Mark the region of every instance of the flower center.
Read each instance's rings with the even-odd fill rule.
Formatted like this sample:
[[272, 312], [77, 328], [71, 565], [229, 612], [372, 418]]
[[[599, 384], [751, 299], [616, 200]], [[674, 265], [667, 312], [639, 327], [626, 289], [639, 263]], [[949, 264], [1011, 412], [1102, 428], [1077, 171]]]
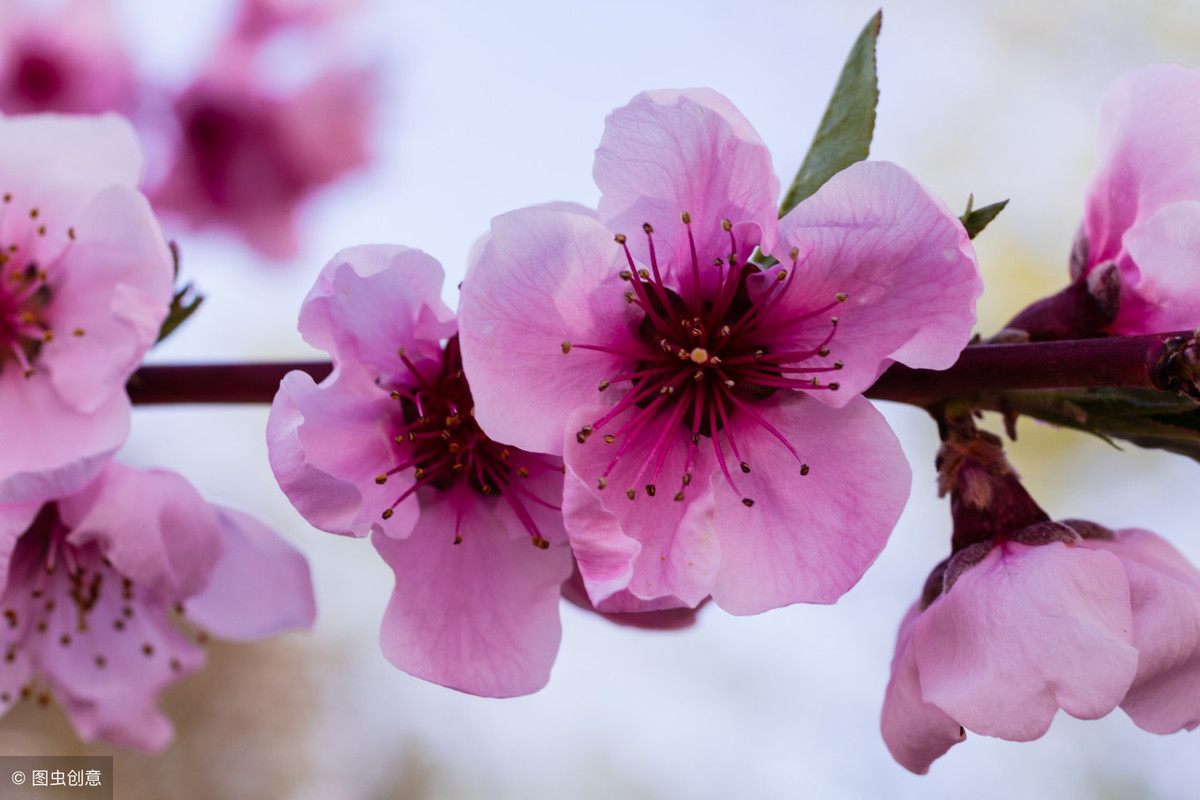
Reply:
[[[34, 365], [44, 346], [54, 338], [54, 332], [47, 320], [47, 310], [55, 294], [47, 269], [36, 257], [37, 243], [47, 234], [47, 226], [39, 219], [39, 210], [33, 207], [29, 212], [24, 236], [19, 235], [0, 241], [0, 374], [11, 362], [28, 378], [35, 372]], [[13, 194], [4, 192], [0, 221], [4, 221], [13, 206]], [[68, 228], [68, 237], [72, 242], [75, 237], [73, 228]], [[76, 336], [85, 335], [80, 327], [71, 332]], [[53, 260], [51, 266], [60, 258], [59, 253]]]
[[[623, 413], [634, 411], [618, 429], [602, 436], [605, 443], [618, 446], [597, 484], [602, 490], [614, 468], [639, 441], [650, 445], [633, 482], [636, 486], [646, 477], [645, 493], [652, 498], [657, 492], [657, 482], [677, 430], [691, 435], [676, 501], [683, 501], [699, 446], [708, 438], [727, 484], [740, 495], [727, 461], [735, 461], [743, 474], [752, 471], [729, 422], [735, 414], [768, 431], [784, 444], [801, 465], [801, 475], [810, 472], [793, 445], [754, 408], [780, 389], [811, 391], [839, 389], [838, 382], [822, 383], [819, 374], [842, 369], [841, 360], [820, 366], [800, 365], [815, 357], [828, 358], [839, 318], [830, 316], [828, 331], [812, 346], [798, 346], [787, 337], [805, 320], [821, 317], [848, 298], [844, 293], [798, 316], [776, 314], [783, 296], [791, 289], [799, 257], [796, 248], [789, 253], [792, 269], [779, 269], [768, 287], [752, 299], [747, 279], [763, 271], [753, 263], [738, 264], [738, 245], [730, 221], [722, 221], [722, 229], [729, 235], [730, 251], [701, 262], [692, 233], [690, 213], [681, 214], [691, 248], [690, 270], [671, 270], [679, 284], [677, 290], [666, 285], [659, 267], [650, 223], [643, 226], [649, 245], [650, 269], [636, 265], [623, 234], [614, 237], [624, 250], [629, 267], [619, 275], [630, 287], [624, 291], [624, 301], [638, 307], [644, 314], [636, 333], [638, 348], [563, 342], [564, 354], [578, 346], [627, 358], [632, 369], [599, 382], [600, 392], [617, 383], [628, 382], [628, 390], [606, 415], [577, 431], [576, 438], [581, 445]], [[635, 487], [625, 490], [631, 500], [639, 494]], [[748, 507], [755, 501], [743, 495], [742, 502]]]
[[[535, 546], [545, 550], [550, 543], [541, 536], [526, 504], [533, 503], [559, 510], [522, 485], [537, 470], [561, 471], [562, 467], [545, 458], [495, 442], [486, 436], [475, 421], [473, 398], [462, 368], [461, 352], [457, 333], [446, 342], [439, 363], [428, 361], [414, 363], [403, 348], [397, 352], [406, 369], [405, 377], [390, 395], [400, 403], [399, 427], [394, 439], [401, 452], [400, 464], [375, 478], [377, 484], [384, 484], [391, 476], [412, 468], [415, 483], [404, 491], [382, 514], [383, 519], [390, 518], [398, 504], [425, 487], [445, 491], [461, 487], [488, 498], [503, 498], [529, 533]], [[462, 543], [461, 535], [456, 531], [454, 544]]]
[[[60, 521], [55, 503], [45, 504], [28, 530], [19, 537], [12, 554], [5, 589], [0, 598], [0, 654], [0, 675], [20, 659], [33, 658], [35, 671], [56, 650], [90, 662], [90, 669], [100, 670], [130, 664], [131, 660], [168, 659], [164, 667], [177, 674], [184, 670], [181, 660], [164, 651], [161, 624], [150, 617], [167, 611], [164, 600], [119, 573], [103, 555], [95, 541], [78, 547], [67, 541], [68, 530]], [[40, 705], [49, 704], [49, 692], [30, 681], [17, 692], [0, 691], [0, 713], [18, 699], [36, 698]], [[177, 604], [170, 609], [177, 623], [185, 623], [182, 606]], [[204, 631], [192, 630], [191, 635], [201, 645], [208, 639]]]

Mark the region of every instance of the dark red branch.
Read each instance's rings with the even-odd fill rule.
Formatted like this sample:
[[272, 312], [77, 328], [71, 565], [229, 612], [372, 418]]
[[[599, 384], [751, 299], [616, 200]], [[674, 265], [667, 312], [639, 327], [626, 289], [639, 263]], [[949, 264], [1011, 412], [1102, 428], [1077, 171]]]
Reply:
[[[1193, 373], [1178, 373], [1195, 359], [1182, 359], [1179, 354], [1193, 354], [1194, 340], [1188, 332], [1139, 336], [1012, 344], [984, 344], [967, 347], [953, 367], [943, 371], [917, 370], [896, 363], [865, 393], [868, 397], [925, 406], [950, 397], [969, 397], [977, 393], [1027, 389], [1114, 387], [1146, 387], [1186, 393], [1186, 384], [1197, 382]], [[332, 369], [328, 362], [147, 366], [137, 370], [128, 383], [130, 397], [135, 404], [202, 403], [271, 403], [282, 377], [291, 370], [303, 370], [320, 382]]]

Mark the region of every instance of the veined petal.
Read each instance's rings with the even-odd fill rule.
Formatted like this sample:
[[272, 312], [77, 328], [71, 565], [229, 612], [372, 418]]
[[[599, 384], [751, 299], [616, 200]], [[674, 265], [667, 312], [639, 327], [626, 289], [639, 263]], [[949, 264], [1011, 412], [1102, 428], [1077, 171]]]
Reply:
[[[970, 238], [957, 217], [902, 169], [886, 162], [859, 162], [842, 171], [780, 221], [780, 242], [774, 255], [784, 263], [755, 278], [754, 294], [763, 295], [780, 269], [796, 270], [793, 284], [782, 295], [771, 319], [797, 321], [791, 325], [780, 324], [781, 349], [806, 349], [827, 335], [831, 315], [838, 318], [838, 328], [829, 346], [831, 357], [845, 364], [835, 376], [843, 390], [816, 394], [823, 402], [841, 406], [866, 389], [895, 360], [916, 368], [945, 369], [953, 364], [968, 341], [975, 318], [975, 301], [983, 290]], [[812, 316], [810, 312], [828, 305], [842, 292], [847, 298], [826, 314]], [[800, 250], [800, 261], [794, 268], [785, 256], [792, 247]]]
[[[694, 477], [687, 486], [681, 486], [690, 434], [680, 428], [669, 433], [661, 469], [656, 468], [655, 442], [662, 431], [661, 421], [649, 424], [610, 470], [608, 465], [622, 444], [606, 444], [598, 434], [581, 445], [570, 432], [563, 457], [567, 467], [563, 506], [564, 520], [588, 594], [597, 610], [607, 612], [646, 611], [683, 606], [694, 607], [710, 595], [722, 554], [712, 516], [713, 489], [708, 477], [716, 467], [709, 443], [699, 447], [689, 471]], [[605, 408], [585, 405], [566, 421], [571, 432], [603, 415]], [[625, 424], [635, 412], [625, 411], [610, 423], [615, 431]], [[598, 479], [607, 472], [606, 487], [598, 490]], [[656, 483], [654, 495], [648, 495], [647, 484]], [[684, 501], [673, 499], [682, 490]], [[631, 500], [626, 492], [632, 489], [636, 497]]]
[[730, 253], [729, 234], [721, 229], [721, 220], [754, 225], [740, 228], [738, 260], [744, 261], [758, 244], [769, 253], [775, 241], [779, 181], [774, 173], [768, 149], [752, 126], [727, 98], [708, 88], [645, 92], [608, 116], [592, 173], [602, 193], [598, 214], [613, 232], [626, 234], [636, 259], [649, 266], [649, 250], [641, 228], [645, 222], [653, 225], [659, 261], [667, 270], [691, 270], [691, 251], [684, 226], [679, 224], [681, 213], [689, 212], [698, 253], [709, 258]]
[[316, 611], [308, 563], [302, 554], [288, 543], [277, 533], [249, 515], [233, 509], [217, 507], [224, 548], [204, 590], [187, 600], [185, 606], [187, 619], [222, 639], [245, 641], [258, 639], [290, 629], [311, 627], [315, 619]]
[[[381, 638], [383, 653], [393, 665], [417, 677], [472, 694], [496, 697], [524, 695], [542, 688], [548, 680], [561, 635], [558, 611], [560, 585], [571, 575], [571, 554], [561, 534], [545, 551], [532, 545], [529, 533], [501, 498], [486, 498], [466, 489], [448, 493], [422, 493], [421, 521], [411, 536], [401, 542], [375, 534], [371, 540], [395, 574], [396, 585], [384, 615]], [[456, 532], [463, 540], [454, 544]]]
[[628, 264], [610, 232], [592, 216], [556, 208], [531, 207], [494, 218], [491, 235], [479, 248], [462, 285], [459, 326], [464, 367], [476, 404], [476, 420], [489, 437], [531, 451], [561, 454], [565, 419], [574, 407], [605, 400], [598, 393], [598, 382], [606, 375], [616, 375], [638, 359], [580, 348], [564, 353], [567, 343], [601, 346], [636, 352], [642, 348], [633, 334], [640, 317], [622, 298], [624, 284], [618, 275]]
[[[1130, 71], [1113, 82], [1101, 106], [1098, 160], [1100, 165], [1087, 190], [1084, 227], [1088, 239], [1090, 264], [1098, 264], [1119, 257], [1125, 232], [1166, 205], [1184, 200], [1200, 200], [1200, 76], [1199, 72], [1174, 65], [1153, 65]], [[1136, 283], [1127, 263], [1121, 265], [1127, 281]]]
[[[754, 407], [756, 412], [797, 450], [798, 460], [773, 433], [744, 414], [732, 415], [729, 423], [750, 473], [731, 472], [738, 491], [734, 492], [720, 471], [710, 474], [715, 498], [715, 529], [721, 533], [721, 564], [712, 593], [716, 603], [731, 614], [753, 614], [795, 602], [832, 603], [853, 586], [882, 550], [906, 503], [911, 487], [911, 470], [895, 436], [882, 416], [867, 399], [855, 396], [845, 408], [834, 409], [806, 397], [782, 393]], [[746, 508], [742, 498], [754, 501]]]
[[374, 529], [400, 539], [410, 534], [419, 512], [413, 503], [399, 503], [390, 519], [382, 520], [382, 512], [413, 482], [408, 474], [397, 474], [380, 486], [375, 477], [397, 464], [388, 421], [396, 412], [395, 403], [376, 385], [366, 369], [346, 363], [318, 386], [309, 375], [298, 371], [285, 375], [271, 408], [267, 428], [268, 455], [278, 483], [298, 511], [314, 526], [332, 533], [362, 537]]
[[397, 355], [397, 348], [407, 347], [412, 358], [439, 352], [438, 341], [455, 333], [454, 314], [440, 298], [444, 275], [440, 263], [422, 251], [393, 245], [365, 245], [341, 250], [324, 267], [302, 305], [299, 327], [305, 341], [330, 353], [336, 363], [351, 361], [375, 368], [378, 374], [392, 374], [405, 368]]
[[1108, 714], [1122, 701], [1137, 671], [1138, 654], [1133, 645], [1129, 585], [1119, 559], [1109, 553], [1058, 542], [1033, 547], [1009, 542], [995, 547], [981, 562], [961, 574], [950, 590], [937, 598], [915, 622], [914, 643], [922, 696], [973, 732], [1024, 742], [1044, 735], [1059, 707], [1076, 718], [1093, 719]]

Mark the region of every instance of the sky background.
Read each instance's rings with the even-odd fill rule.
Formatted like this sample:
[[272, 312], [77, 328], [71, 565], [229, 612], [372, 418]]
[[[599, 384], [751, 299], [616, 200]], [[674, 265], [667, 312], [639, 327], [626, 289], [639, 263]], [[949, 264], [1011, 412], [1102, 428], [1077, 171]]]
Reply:
[[[160, 797], [282, 797], [297, 800], [373, 800], [377, 798], [916, 798], [1105, 797], [1188, 798], [1200, 782], [1199, 739], [1142, 733], [1119, 711], [1102, 721], [1082, 722], [1061, 715], [1043, 740], [1021, 745], [971, 735], [919, 778], [893, 763], [877, 730], [897, 623], [948, 546], [949, 513], [934, 491], [935, 427], [921, 411], [882, 403], [913, 465], [913, 498], [887, 549], [857, 587], [832, 607], [798, 606], [740, 619], [708, 607], [693, 630], [660, 635], [618, 628], [563, 605], [563, 645], [548, 688], [532, 697], [501, 701], [474, 698], [421, 682], [393, 669], [379, 653], [376, 637], [392, 576], [367, 542], [330, 537], [309, 527], [276, 488], [264, 451], [265, 408], [138, 408], [124, 460], [181, 471], [211, 499], [253, 512], [283, 532], [311, 558], [320, 617], [315, 632], [263, 645], [213, 648], [210, 669], [172, 692], [165, 705], [180, 730], [176, 745], [156, 761], [118, 753], [129, 789]], [[397, 243], [423, 249], [443, 262], [452, 306], [469, 250], [496, 213], [556, 199], [596, 204], [591, 160], [607, 114], [644, 89], [711, 86], [729, 97], [765, 139], [785, 187], [802, 159], [851, 43], [879, 5], [868, 2], [534, 2], [363, 2], [343, 34], [357, 60], [380, 65], [374, 165], [312, 198], [302, 211], [302, 256], [286, 265], [264, 263], [235, 239], [167, 229], [183, 247], [184, 273], [208, 297], [200, 314], [150, 357], [157, 363], [314, 358], [294, 330], [299, 303], [323, 264], [339, 249], [363, 243]], [[900, 163], [957, 211], [973, 191], [978, 205], [1010, 197], [1010, 206], [976, 242], [988, 289], [980, 309], [980, 331], [988, 335], [1025, 303], [1060, 287], [1094, 157], [1096, 114], [1106, 84], [1126, 69], [1157, 61], [1200, 64], [1200, 4], [1011, 0], [1003, 4], [921, 0], [886, 4], [878, 55], [881, 95], [872, 157]], [[1009, 456], [1050, 514], [1155, 530], [1200, 563], [1194, 508], [1195, 465], [1023, 421]], [[121, 0], [122, 28], [143, 71], [182, 86], [225, 26], [234, 6], [224, 0]], [[37, 711], [9, 715], [0, 735], [63, 742], [64, 724]], [[312, 69], [302, 47], [283, 45], [277, 55], [282, 80]], [[858, 490], [869, 503], [869, 475]]]

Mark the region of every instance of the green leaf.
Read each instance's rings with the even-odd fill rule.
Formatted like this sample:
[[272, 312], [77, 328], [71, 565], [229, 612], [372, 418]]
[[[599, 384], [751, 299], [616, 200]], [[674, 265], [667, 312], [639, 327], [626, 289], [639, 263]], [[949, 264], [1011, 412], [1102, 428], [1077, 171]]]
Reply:
[[875, 49], [882, 22], [881, 9], [867, 23], [850, 51], [822, 120], [807, 154], [780, 206], [779, 217], [783, 216], [815, 192], [833, 175], [852, 164], [867, 158], [875, 124], [875, 111], [878, 98]]
[[[193, 283], [188, 283], [174, 292], [167, 316], [162, 325], [156, 343], [161, 342], [171, 334], [197, 310], [205, 297], [195, 293]], [[175, 283], [178, 283], [181, 257], [179, 249], [176, 243], [172, 241], [169, 245], [173, 261]]]
[[973, 209], [973, 194], [969, 196], [966, 210], [960, 219], [970, 238], [973, 239], [1006, 207], [1008, 200], [997, 202], [979, 209]]

